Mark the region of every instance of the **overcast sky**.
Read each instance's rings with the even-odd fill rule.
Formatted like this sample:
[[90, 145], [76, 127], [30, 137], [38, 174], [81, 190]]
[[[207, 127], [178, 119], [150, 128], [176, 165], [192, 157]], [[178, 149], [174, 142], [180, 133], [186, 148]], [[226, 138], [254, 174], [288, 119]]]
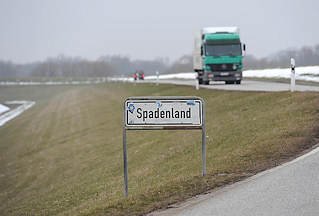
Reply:
[[267, 0], [263, 1], [251, 0], [195, 0], [190, 1], [182, 0], [121, 0], [20, 0], [0, 0], [0, 59], [23, 63], [41, 60], [61, 54], [69, 56], [79, 56], [94, 60], [100, 56], [116, 54], [127, 55], [134, 59], [152, 59], [158, 57], [169, 57], [172, 61], [184, 54], [191, 54], [193, 47], [193, 40], [194, 32], [202, 27], [209, 26], [238, 26], [243, 40], [247, 45], [248, 53], [258, 57], [262, 57], [286, 48], [319, 44], [319, 0]]

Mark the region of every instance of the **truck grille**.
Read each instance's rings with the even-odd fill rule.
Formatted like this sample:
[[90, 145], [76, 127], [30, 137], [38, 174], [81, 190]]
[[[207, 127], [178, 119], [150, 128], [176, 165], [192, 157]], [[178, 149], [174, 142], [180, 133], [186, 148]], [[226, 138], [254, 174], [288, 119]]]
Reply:
[[233, 66], [233, 64], [209, 64], [209, 65], [211, 69], [211, 71], [234, 71]]

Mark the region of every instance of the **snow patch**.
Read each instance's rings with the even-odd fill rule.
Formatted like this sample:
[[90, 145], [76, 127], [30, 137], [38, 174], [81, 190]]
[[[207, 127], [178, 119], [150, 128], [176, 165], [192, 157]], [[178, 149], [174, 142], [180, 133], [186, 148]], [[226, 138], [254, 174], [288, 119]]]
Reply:
[[[290, 79], [291, 75], [291, 69], [289, 68], [277, 68], [273, 69], [267, 69], [251, 70], [247, 70], [243, 71], [243, 77], [268, 78], [283, 78]], [[295, 68], [296, 80], [302, 80], [306, 81], [319, 82], [319, 66], [309, 66], [305, 67], [297, 67]], [[167, 74], [159, 75], [159, 79], [161, 80], [174, 79], [196, 79], [197, 75], [197, 73], [193, 72], [184, 72], [186, 73]], [[108, 81], [115, 81], [132, 82], [135, 80], [131, 77], [116, 77], [114, 78], [107, 78]], [[145, 80], [154, 80], [158, 79], [156, 75], [153, 75], [149, 76], [145, 76]]]
[[30, 101], [7, 101], [9, 102], [5, 102], [5, 104], [20, 104], [22, 105], [12, 110], [7, 112], [0, 116], [0, 126], [2, 126], [7, 122], [21, 114], [28, 109], [32, 107], [35, 103], [36, 102]]
[[130, 77], [110, 77], [106, 79], [109, 81], [118, 81], [129, 82], [133, 82], [134, 80], [134, 78]]
[[[133, 77], [125, 77], [104, 77], [96, 80], [86, 81], [77, 81], [55, 82], [0, 82], [0, 85], [59, 85], [78, 85], [93, 84], [97, 84], [115, 81], [128, 82], [134, 82]], [[274, 69], [269, 69], [247, 70], [243, 70], [243, 77], [270, 78], [283, 78], [290, 79], [291, 75], [291, 68], [276, 68]], [[319, 82], [319, 66], [308, 66], [304, 67], [295, 67], [296, 76], [296, 80], [302, 80], [306, 81]], [[159, 75], [159, 79], [163, 80], [168, 79], [196, 79], [198, 73], [192, 72], [182, 72], [184, 73], [169, 74], [165, 74]], [[145, 76], [145, 80], [156, 80], [158, 76], [154, 75]]]
[[[246, 77], [268, 78], [283, 78], [290, 79], [291, 75], [291, 69], [289, 68], [278, 68], [274, 69], [270, 69], [250, 70], [243, 71], [243, 76]], [[319, 66], [308, 66], [306, 67], [299, 67], [295, 68], [296, 78], [296, 80], [301, 80], [308, 81], [319, 82]]]
[[1, 104], [0, 105], [0, 114], [5, 112], [9, 110], [10, 110], [10, 108]]
[[[171, 74], [167, 74], [159, 75], [159, 79], [196, 79], [197, 75], [196, 73], [192, 72], [190, 73], [185, 73]], [[146, 75], [145, 80], [157, 79], [157, 76], [147, 76]]]
[[32, 85], [30, 86], [37, 85], [83, 85], [94, 84], [98, 84], [105, 83], [107, 80], [107, 78], [105, 77], [95, 80], [81, 81], [48, 81], [44, 82], [26, 81], [19, 81], [15, 82], [11, 81], [4, 81], [0, 82], [0, 85], [8, 86], [19, 85], [27, 86]]

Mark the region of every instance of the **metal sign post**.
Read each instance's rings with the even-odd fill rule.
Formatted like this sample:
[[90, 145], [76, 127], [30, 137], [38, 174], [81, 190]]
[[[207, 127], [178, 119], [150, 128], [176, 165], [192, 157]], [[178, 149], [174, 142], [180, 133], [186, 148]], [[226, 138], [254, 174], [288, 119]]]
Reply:
[[202, 130], [202, 176], [206, 176], [206, 141], [205, 118], [206, 113], [204, 101], [199, 97], [186, 97], [172, 96], [170, 97], [131, 97], [125, 100], [124, 104], [123, 123], [123, 150], [124, 172], [124, 194], [126, 198], [128, 195], [127, 148], [126, 137], [126, 131], [129, 130], [191, 130], [193, 129]]
[[291, 58], [291, 92], [294, 92], [295, 86], [295, 59], [293, 58]]

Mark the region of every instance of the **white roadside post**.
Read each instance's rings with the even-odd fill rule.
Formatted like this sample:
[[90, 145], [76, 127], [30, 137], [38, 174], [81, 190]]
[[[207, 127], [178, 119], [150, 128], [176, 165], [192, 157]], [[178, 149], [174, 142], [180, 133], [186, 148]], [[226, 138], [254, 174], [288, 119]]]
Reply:
[[294, 92], [295, 86], [295, 59], [293, 58], [291, 58], [291, 92]]
[[195, 77], [195, 82], [196, 90], [199, 90], [199, 83], [198, 74], [196, 74]]
[[156, 81], [156, 85], [159, 85], [159, 73], [160, 72], [156, 71], [156, 78], [157, 76]]
[[130, 97], [125, 100], [123, 108], [123, 142], [124, 188], [124, 196], [128, 197], [128, 175], [127, 152], [127, 140], [126, 131], [129, 130], [202, 130], [202, 176], [206, 176], [206, 138], [205, 119], [206, 117], [205, 104], [204, 100], [199, 97], [191, 96], [167, 96], [165, 97]]

